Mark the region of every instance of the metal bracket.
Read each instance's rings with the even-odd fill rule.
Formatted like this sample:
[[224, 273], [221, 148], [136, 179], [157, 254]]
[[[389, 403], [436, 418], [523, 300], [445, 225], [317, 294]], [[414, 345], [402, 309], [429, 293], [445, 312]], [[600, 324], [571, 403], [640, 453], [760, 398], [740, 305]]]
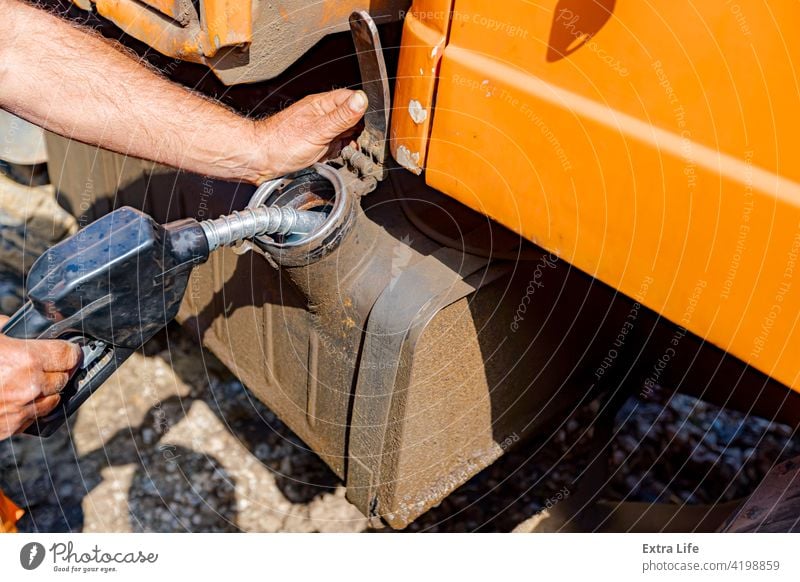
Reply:
[[349, 145], [342, 149], [342, 159], [362, 180], [370, 182], [367, 192], [374, 190], [378, 181], [385, 179], [387, 172], [385, 165], [389, 155], [387, 136], [391, 104], [388, 76], [377, 26], [367, 11], [358, 11], [351, 14], [349, 21], [360, 69], [362, 88], [369, 100], [369, 105], [364, 117], [365, 129], [357, 139], [356, 146]]

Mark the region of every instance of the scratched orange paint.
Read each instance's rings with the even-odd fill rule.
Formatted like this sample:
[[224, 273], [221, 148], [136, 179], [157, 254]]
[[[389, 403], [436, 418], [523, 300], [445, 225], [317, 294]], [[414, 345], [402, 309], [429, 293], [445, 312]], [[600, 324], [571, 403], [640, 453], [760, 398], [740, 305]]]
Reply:
[[[656, 3], [564, 0], [518, 1], [455, 0], [447, 44], [440, 65], [430, 130], [409, 125], [405, 99], [422, 91], [422, 83], [407, 66], [398, 82], [392, 132], [422, 155], [428, 183], [467, 205], [490, 216], [589, 273], [796, 390], [800, 389], [800, 329], [800, 182], [800, 166], [795, 160], [800, 149], [800, 89], [794, 65], [800, 55], [800, 39], [787, 28], [800, 20], [800, 4], [742, 0], [737, 3]], [[405, 23], [404, 40], [419, 37], [414, 19]], [[417, 49], [403, 49], [400, 62], [412, 62]], [[432, 5], [418, 0], [413, 9]]]

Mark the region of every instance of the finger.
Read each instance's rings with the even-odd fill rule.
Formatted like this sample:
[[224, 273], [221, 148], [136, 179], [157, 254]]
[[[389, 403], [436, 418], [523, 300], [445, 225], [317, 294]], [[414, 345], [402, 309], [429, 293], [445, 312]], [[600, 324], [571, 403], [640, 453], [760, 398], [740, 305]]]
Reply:
[[1, 315], [0, 316], [0, 327], [2, 327], [10, 318], [9, 316]]
[[[366, 111], [368, 104], [367, 95], [362, 91], [356, 91], [340, 90], [334, 91], [335, 95], [327, 94], [321, 98], [319, 103], [321, 110], [325, 112], [320, 122], [320, 137], [328, 142], [352, 127], [359, 121]], [[344, 91], [348, 93], [344, 99], [341, 93]]]
[[46, 375], [45, 373], [35, 367], [15, 372], [14, 382], [8, 386], [0, 398], [0, 404], [4, 401], [6, 405], [13, 403], [20, 405], [30, 402], [43, 395], [42, 390]]
[[56, 394], [53, 395], [43, 396], [36, 399], [25, 407], [25, 415], [29, 418], [37, 418], [46, 415], [56, 408], [60, 400], [60, 395]]
[[49, 372], [44, 374], [44, 379], [41, 386], [41, 393], [44, 395], [51, 395], [61, 392], [68, 382], [70, 378], [70, 374], [66, 372]]
[[82, 353], [78, 345], [68, 342], [60, 340], [35, 340], [35, 347], [40, 363], [42, 370], [46, 372], [53, 372], [72, 371], [80, 362]]
[[35, 420], [36, 419], [30, 419], [24, 423], [16, 430], [14, 434], [21, 434], [31, 426]]
[[337, 89], [321, 93], [318, 93], [306, 96], [301, 102], [306, 101], [310, 102], [322, 114], [326, 114], [331, 112], [346, 102], [356, 91], [342, 88], [344, 89]]

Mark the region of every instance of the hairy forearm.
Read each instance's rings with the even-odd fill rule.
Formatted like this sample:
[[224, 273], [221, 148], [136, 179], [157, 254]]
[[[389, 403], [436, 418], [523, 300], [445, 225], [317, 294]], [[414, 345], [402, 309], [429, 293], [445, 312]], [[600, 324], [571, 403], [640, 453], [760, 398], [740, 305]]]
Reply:
[[161, 77], [95, 35], [76, 28], [59, 18], [15, 0], [0, 0], [0, 37], [5, 40], [0, 46], [0, 107], [60, 135], [121, 153], [224, 179], [240, 179], [256, 183], [273, 175], [269, 159], [259, 152], [255, 126], [252, 122]]

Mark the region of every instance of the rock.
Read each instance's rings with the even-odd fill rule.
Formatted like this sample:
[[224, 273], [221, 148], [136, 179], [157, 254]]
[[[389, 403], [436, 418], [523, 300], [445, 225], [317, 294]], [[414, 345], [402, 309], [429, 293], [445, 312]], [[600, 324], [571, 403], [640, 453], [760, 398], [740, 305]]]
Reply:
[[77, 223], [74, 218], [57, 205], [53, 185], [33, 187], [23, 186], [0, 174], [0, 239], [0, 263], [8, 273], [25, 273], [40, 254], [50, 246], [68, 235], [77, 231]]

